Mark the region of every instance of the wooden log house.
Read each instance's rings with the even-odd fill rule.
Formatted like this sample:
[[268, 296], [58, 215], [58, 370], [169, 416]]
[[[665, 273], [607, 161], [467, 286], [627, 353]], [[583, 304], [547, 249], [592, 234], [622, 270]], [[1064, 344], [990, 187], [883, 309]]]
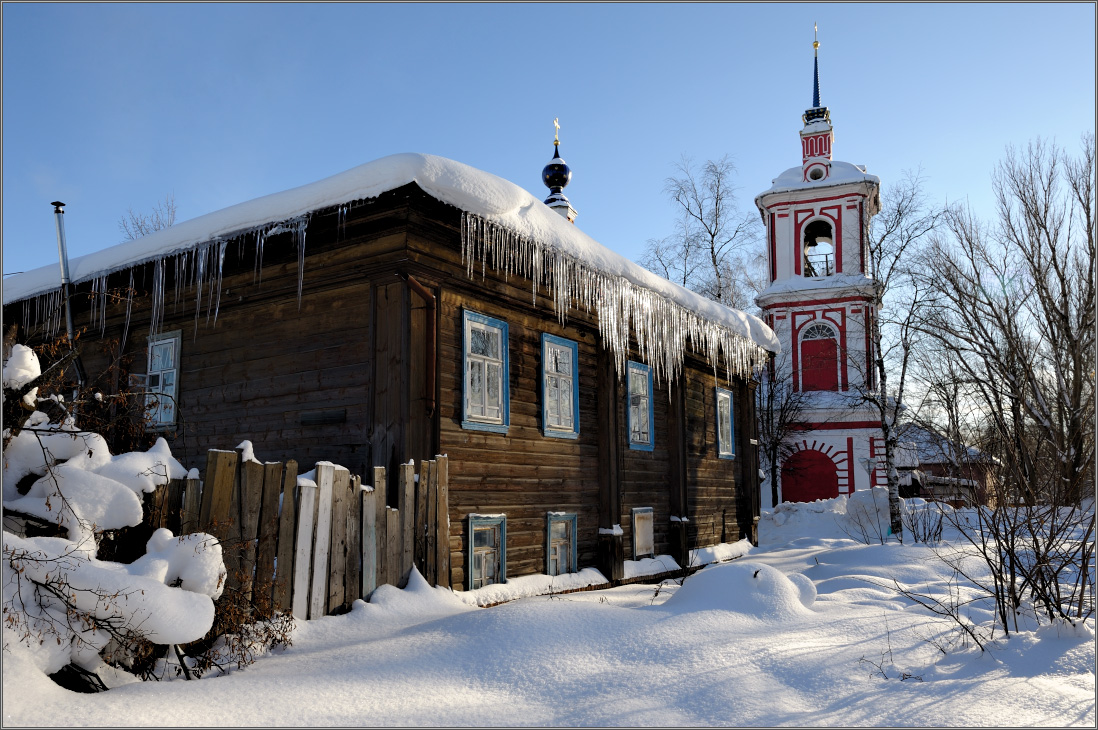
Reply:
[[[84, 367], [91, 375], [103, 371], [120, 351], [134, 356], [129, 380], [150, 393], [147, 428], [169, 439], [174, 456], [188, 466], [202, 466], [207, 449], [229, 448], [248, 438], [262, 458], [331, 461], [362, 475], [384, 465], [392, 479], [400, 463], [448, 454], [451, 586], [461, 590], [528, 574], [568, 572], [594, 565], [611, 581], [622, 580], [625, 560], [667, 553], [686, 566], [690, 549], [747, 537], [759, 507], [752, 372], [779, 345], [759, 319], [714, 304], [643, 270], [586, 237], [570, 221], [510, 182], [443, 158], [410, 154], [387, 157], [320, 182], [225, 209], [71, 262], [73, 320], [86, 330], [80, 340]], [[20, 324], [19, 340], [35, 342], [63, 333], [56, 267], [45, 267], [4, 281], [4, 322]], [[396, 506], [396, 480], [389, 485], [388, 503]]]

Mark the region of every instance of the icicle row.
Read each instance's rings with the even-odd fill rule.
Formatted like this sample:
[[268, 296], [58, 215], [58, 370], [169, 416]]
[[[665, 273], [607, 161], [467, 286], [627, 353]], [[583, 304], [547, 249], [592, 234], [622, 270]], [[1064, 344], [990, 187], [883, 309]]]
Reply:
[[704, 354], [715, 375], [723, 364], [726, 375], [747, 377], [766, 360], [768, 353], [763, 347], [726, 326], [707, 320], [691, 310], [654, 291], [636, 285], [622, 277], [600, 271], [571, 255], [543, 246], [539, 242], [466, 212], [460, 221], [461, 251], [467, 274], [471, 279], [478, 259], [483, 279], [488, 268], [508, 276], [513, 272], [532, 280], [532, 300], [536, 304], [539, 287], [544, 286], [553, 302], [554, 311], [562, 325], [573, 306], [596, 314], [600, 335], [614, 354], [619, 374], [624, 372], [630, 348], [630, 334], [635, 340], [640, 357], [652, 366], [657, 381], [675, 379], [681, 372], [686, 349], [693, 349]]

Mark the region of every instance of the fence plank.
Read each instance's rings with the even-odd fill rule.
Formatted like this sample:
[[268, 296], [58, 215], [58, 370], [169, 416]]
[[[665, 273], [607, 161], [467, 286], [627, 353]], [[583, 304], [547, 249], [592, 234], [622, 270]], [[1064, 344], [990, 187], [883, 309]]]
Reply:
[[182, 479], [169, 480], [164, 498], [164, 508], [161, 519], [161, 526], [171, 530], [173, 534], [177, 536], [181, 534], [184, 489], [186, 482]]
[[333, 612], [342, 607], [345, 601], [345, 595], [347, 531], [347, 512], [349, 505], [348, 493], [350, 481], [350, 474], [345, 468], [336, 467], [333, 474], [332, 493], [331, 538], [329, 553], [327, 612]]
[[295, 550], [292, 607], [293, 616], [302, 620], [307, 620], [310, 595], [314, 528], [316, 519], [318, 488], [313, 485], [302, 485], [298, 488], [299, 496], [296, 546]]
[[268, 462], [263, 465], [262, 501], [259, 516], [255, 584], [253, 590], [253, 599], [262, 617], [272, 616], [273, 600], [273, 583], [275, 576], [275, 566], [277, 539], [279, 530], [279, 500], [282, 472], [282, 464], [278, 462]]
[[400, 565], [397, 584], [400, 588], [406, 585], [408, 576], [413, 565], [414, 539], [414, 463], [400, 464], [399, 479], [399, 500], [401, 544], [399, 557]]
[[346, 550], [345, 602], [348, 607], [352, 604], [354, 600], [361, 597], [361, 503], [359, 494], [361, 490], [361, 477], [352, 474], [347, 496], [346, 523], [347, 542]]
[[400, 526], [400, 514], [398, 509], [386, 508], [387, 529], [386, 560], [386, 583], [395, 585], [399, 582], [402, 545]]
[[424, 527], [427, 508], [428, 460], [421, 460], [419, 467], [419, 474], [415, 484], [415, 513], [413, 522], [414, 526], [414, 562], [421, 574], [426, 575], [426, 536]]
[[276, 612], [291, 608], [294, 583], [296, 507], [295, 503], [297, 472], [297, 461], [289, 460], [285, 465], [282, 483], [281, 509], [279, 516], [279, 524], [273, 605]]
[[433, 528], [436, 532], [437, 585], [451, 587], [450, 556], [450, 539], [448, 501], [448, 456], [436, 456], [437, 485], [436, 508], [437, 513], [436, 524]]
[[257, 461], [245, 461], [241, 452], [239, 487], [240, 531], [240, 570], [241, 589], [246, 601], [252, 601], [257, 552], [256, 543], [258, 532], [263, 492], [264, 466]]
[[387, 475], [385, 467], [374, 467], [374, 478], [377, 540], [376, 544], [377, 560], [377, 574], [376, 581], [377, 585], [390, 583], [389, 576], [388, 547], [388, 525], [386, 499], [387, 481]]
[[185, 482], [185, 487], [180, 534], [189, 534], [199, 530], [199, 522], [201, 515], [202, 482], [196, 478], [187, 478]]
[[[437, 536], [436, 523], [437, 507], [436, 503], [437, 495], [437, 462], [432, 460], [424, 460], [425, 468], [421, 469], [421, 482], [424, 482], [424, 472], [426, 472], [426, 485], [425, 489], [426, 507], [422, 525], [425, 541], [424, 576], [431, 585], [437, 585], [437, 561], [435, 544]], [[416, 531], [421, 531], [418, 523]]]
[[380, 492], [376, 485], [368, 490], [364, 489], [357, 494], [361, 505], [361, 597], [367, 599], [378, 584], [378, 549], [377, 514], [376, 501]]
[[235, 451], [209, 450], [207, 457], [207, 465], [200, 509], [199, 529], [220, 538], [227, 534], [227, 525], [230, 514], [233, 488], [237, 463], [237, 455]]
[[327, 587], [329, 550], [332, 521], [332, 499], [334, 471], [334, 465], [327, 462], [319, 462], [316, 466], [316, 471], [318, 492], [314, 550], [313, 555], [313, 573], [310, 591], [309, 619], [318, 618], [327, 614], [326, 600], [328, 596]]

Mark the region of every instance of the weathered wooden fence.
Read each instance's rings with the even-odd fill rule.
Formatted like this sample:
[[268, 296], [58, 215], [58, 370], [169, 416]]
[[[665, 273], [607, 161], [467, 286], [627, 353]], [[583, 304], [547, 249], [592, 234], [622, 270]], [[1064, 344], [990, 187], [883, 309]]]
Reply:
[[262, 463], [243, 459], [241, 451], [210, 450], [203, 479], [173, 480], [145, 499], [152, 526], [169, 528], [176, 534], [207, 532], [221, 540], [228, 576], [227, 589], [238, 590], [260, 610], [290, 610], [301, 620], [347, 609], [356, 598], [366, 598], [379, 584], [405, 585], [413, 564], [431, 585], [450, 585], [450, 537], [448, 513], [448, 458], [420, 461], [418, 479], [414, 462], [398, 466], [398, 506], [386, 505], [386, 468], [375, 467], [369, 484], [343, 467], [325, 462], [316, 463], [315, 480], [299, 479], [296, 461]]

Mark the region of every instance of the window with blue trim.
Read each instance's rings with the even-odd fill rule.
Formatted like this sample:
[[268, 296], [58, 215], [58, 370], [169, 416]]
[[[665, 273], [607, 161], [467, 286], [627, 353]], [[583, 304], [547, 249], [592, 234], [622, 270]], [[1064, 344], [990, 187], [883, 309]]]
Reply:
[[649, 366], [629, 360], [627, 364], [627, 415], [630, 449], [650, 451], [654, 450], [654, 427], [651, 372]]
[[542, 338], [542, 422], [544, 435], [559, 438], [577, 438], [579, 432], [578, 347], [574, 341], [543, 333]]
[[716, 427], [718, 446], [718, 457], [725, 459], [733, 459], [735, 455], [733, 411], [733, 400], [731, 391], [718, 387], [716, 387], [716, 416], [717, 420]]
[[506, 433], [509, 423], [508, 329], [506, 322], [467, 310], [463, 310], [463, 346], [464, 400], [463, 428]]
[[577, 571], [577, 555], [576, 547], [577, 517], [576, 513], [548, 512], [547, 517], [547, 564], [546, 569], [547, 575], [554, 576]]
[[467, 585], [470, 590], [493, 584], [506, 582], [506, 515], [491, 515], [469, 514], [468, 519], [467, 552]]

